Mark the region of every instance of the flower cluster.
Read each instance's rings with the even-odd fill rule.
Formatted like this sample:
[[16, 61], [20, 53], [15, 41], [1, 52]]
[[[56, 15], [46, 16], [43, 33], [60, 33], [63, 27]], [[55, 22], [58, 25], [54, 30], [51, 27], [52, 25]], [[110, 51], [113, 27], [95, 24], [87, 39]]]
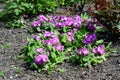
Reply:
[[[82, 18], [80, 16], [76, 15], [72, 17], [68, 16], [60, 15], [62, 16], [51, 16], [50, 15], [49, 22], [54, 24], [56, 27], [57, 28], [64, 27], [69, 26], [67, 27], [74, 26], [78, 28], [80, 27], [82, 22]], [[41, 26], [41, 25], [44, 21], [48, 21], [48, 18], [43, 15], [39, 15], [38, 18], [39, 20], [38, 21], [34, 21], [32, 24], [33, 27], [40, 26]]]
[[95, 54], [97, 54], [104, 55], [105, 51], [104, 50], [104, 46], [103, 45], [99, 45], [97, 48], [93, 48], [92, 52]]
[[40, 36], [36, 35], [35, 37], [36, 41], [39, 41], [40, 40]]
[[74, 31], [72, 30], [69, 32], [67, 32], [68, 38], [68, 40], [69, 42], [74, 41]]
[[54, 45], [59, 43], [59, 38], [55, 35], [50, 32], [45, 31], [45, 33], [43, 34], [46, 39], [47, 36], [47, 39], [42, 41], [43, 45], [44, 44]]
[[[54, 35], [54, 33], [52, 32], [47, 31], [43, 31], [43, 35], [45, 39], [46, 38], [45, 40], [42, 40], [42, 45], [46, 45], [45, 44], [53, 46], [53, 47], [59, 51], [63, 51], [64, 50], [64, 46], [60, 44], [60, 42], [58, 36]], [[38, 48], [37, 47], [36, 52], [43, 52], [43, 48]], [[40, 36], [35, 36], [36, 41], [39, 41], [40, 40]]]
[[44, 35], [43, 33], [44, 37], [50, 37], [47, 39], [42, 41], [44, 42], [41, 43], [51, 45], [55, 47], [53, 48], [55, 48], [59, 51], [63, 51], [64, 50], [64, 46], [60, 44], [60, 42], [58, 36], [55, 35], [51, 32], [49, 32], [45, 31]]
[[93, 31], [94, 33], [96, 30], [95, 22], [96, 23], [98, 23], [97, 19], [93, 18], [94, 19], [86, 19], [86, 25], [84, 26], [87, 26], [89, 30]]
[[44, 35], [45, 38], [48, 37], [54, 36], [54, 33], [52, 32], [45, 31], [43, 35]]
[[36, 54], [34, 62], [39, 65], [41, 65], [49, 60], [47, 55], [43, 54], [37, 55], [39, 54]]
[[[58, 16], [52, 16], [46, 17], [43, 15], [39, 15], [38, 18], [38, 20], [32, 23], [32, 26], [36, 28], [37, 26], [37, 29], [40, 28], [39, 32], [40, 32], [39, 37], [38, 35], [34, 36], [34, 42], [32, 38], [30, 42], [35, 43], [31, 46], [28, 46], [26, 50], [33, 51], [27, 54], [31, 55], [32, 53], [34, 54], [32, 57], [37, 66], [41, 66], [41, 67], [43, 70], [47, 70], [47, 69], [52, 67], [56, 65], [54, 64], [58, 64], [64, 61], [65, 57], [66, 54], [63, 53], [70, 53], [67, 51], [71, 51], [75, 50], [76, 54], [71, 54], [69, 58], [71, 59], [71, 61], [80, 63], [81, 66], [86, 66], [86, 65], [99, 63], [103, 60], [105, 59], [104, 54], [105, 54], [105, 50], [103, 45], [99, 45], [99, 44], [102, 44], [102, 42], [95, 42], [97, 39], [97, 37], [95, 33], [97, 32], [96, 23], [98, 23], [97, 19], [93, 18], [89, 19], [86, 18], [85, 20], [81, 18], [81, 17], [77, 15], [71, 16], [66, 16], [62, 15]], [[31, 57], [32, 56], [27, 56], [30, 60], [27, 61], [31, 61]], [[91, 44], [94, 42], [96, 44]], [[97, 45], [98, 45], [100, 46], [94, 47]], [[45, 65], [42, 64], [44, 64], [45, 62]], [[45, 67], [48, 66], [47, 68]], [[83, 26], [82, 24], [83, 22]], [[42, 66], [40, 65], [44, 65]], [[35, 67], [36, 69], [36, 66]]]
[[58, 51], [64, 51], [64, 46], [60, 44], [55, 44], [54, 48], [55, 47]]
[[39, 20], [33, 22], [32, 25], [34, 27], [39, 26], [43, 25], [41, 24], [49, 19], [43, 15], [39, 15], [38, 18]]
[[86, 44], [90, 44], [95, 41], [96, 41], [96, 34], [92, 33], [91, 34], [87, 34], [83, 40], [83, 43]]
[[52, 22], [56, 27], [57, 28], [68, 26], [68, 27], [73, 26], [80, 27], [81, 26], [82, 18], [80, 16], [76, 15], [72, 17], [68, 16], [64, 16], [63, 15], [59, 16], [51, 16], [50, 18], [50, 22]]
[[[104, 47], [103, 45], [99, 45], [98, 47], [92, 49], [92, 54], [93, 52], [96, 56], [97, 54], [100, 55], [104, 55], [105, 54]], [[78, 53], [80, 56], [83, 55], [88, 55], [89, 53], [88, 49], [85, 47], [80, 48], [78, 49]]]
[[38, 52], [42, 54], [44, 53], [44, 49], [42, 48], [38, 48], [37, 47], [36, 52]]
[[89, 53], [88, 49], [85, 47], [80, 48], [78, 50], [78, 54], [81, 55], [88, 55]]

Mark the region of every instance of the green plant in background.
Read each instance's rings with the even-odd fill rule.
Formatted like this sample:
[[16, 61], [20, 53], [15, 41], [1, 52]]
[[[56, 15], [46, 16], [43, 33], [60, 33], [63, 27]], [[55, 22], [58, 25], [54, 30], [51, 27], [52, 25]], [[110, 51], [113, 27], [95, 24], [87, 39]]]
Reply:
[[11, 28], [25, 28], [27, 24], [28, 20], [27, 20], [22, 17], [21, 17], [17, 19], [15, 19], [13, 20], [8, 22], [8, 27]]
[[[13, 28], [20, 28], [25, 26], [24, 23], [21, 22], [21, 19], [27, 19], [34, 16], [40, 14], [45, 13], [49, 13], [54, 11], [54, 10], [58, 5], [56, 1], [54, 0], [6, 0], [5, 3], [5, 11], [1, 13], [0, 14], [0, 20], [2, 20], [6, 19], [10, 28], [12, 27]], [[26, 17], [27, 14], [27, 18]], [[21, 18], [22, 17], [24, 18]]]
[[1, 3], [5, 1], [4, 0], [0, 0]]
[[31, 1], [25, 0], [7, 0], [6, 3], [6, 10], [7, 12], [13, 14], [11, 15], [16, 15], [17, 16], [27, 14], [28, 15], [32, 15], [30, 16], [38, 14], [44, 12], [42, 13], [51, 12], [55, 9], [56, 6], [57, 8], [57, 3], [53, 0], [29, 0]]

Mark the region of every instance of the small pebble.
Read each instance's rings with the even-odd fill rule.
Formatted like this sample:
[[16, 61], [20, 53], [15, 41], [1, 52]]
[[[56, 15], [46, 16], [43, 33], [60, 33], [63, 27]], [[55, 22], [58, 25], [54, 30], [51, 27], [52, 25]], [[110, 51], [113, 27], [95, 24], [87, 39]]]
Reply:
[[18, 74], [14, 75], [17, 77], [18, 77]]
[[13, 79], [13, 76], [11, 76], [10, 79]]
[[4, 79], [6, 79], [5, 75], [3, 78]]
[[120, 64], [120, 59], [116, 61], [118, 62], [116, 63]]
[[83, 70], [82, 74], [86, 74], [88, 72], [84, 71]]
[[87, 68], [92, 69], [92, 65], [91, 64], [87, 66], [89, 67]]

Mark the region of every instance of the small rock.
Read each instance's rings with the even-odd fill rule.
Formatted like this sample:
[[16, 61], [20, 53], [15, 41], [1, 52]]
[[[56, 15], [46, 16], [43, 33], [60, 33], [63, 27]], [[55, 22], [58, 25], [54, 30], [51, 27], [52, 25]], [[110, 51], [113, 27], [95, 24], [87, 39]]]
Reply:
[[83, 70], [82, 74], [86, 74], [88, 72], [84, 71]]
[[89, 67], [87, 68], [92, 69], [92, 65], [91, 64], [87, 66]]
[[3, 78], [4, 79], [6, 79], [5, 75]]
[[120, 64], [120, 59], [116, 61], [118, 62], [116, 63]]
[[17, 77], [18, 77], [18, 74], [14, 75]]
[[11, 76], [10, 79], [13, 79], [13, 76]]

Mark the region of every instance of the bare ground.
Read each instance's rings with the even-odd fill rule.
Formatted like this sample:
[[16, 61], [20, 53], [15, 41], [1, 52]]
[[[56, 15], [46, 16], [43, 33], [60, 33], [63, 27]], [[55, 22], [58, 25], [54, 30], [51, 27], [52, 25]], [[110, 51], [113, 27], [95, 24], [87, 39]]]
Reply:
[[[94, 66], [91, 68], [81, 68], [77, 65], [70, 63], [66, 63], [59, 65], [59, 67], [65, 69], [65, 72], [61, 73], [62, 72], [56, 72], [58, 71], [51, 73], [53, 74], [48, 74], [45, 72], [38, 73], [37, 71], [30, 70], [26, 63], [21, 59], [17, 59], [17, 57], [20, 53], [20, 50], [23, 48], [25, 40], [28, 38], [26, 37], [30, 37], [30, 34], [28, 33], [29, 27], [28, 27], [25, 29], [9, 29], [4, 25], [6, 24], [0, 23], [0, 73], [3, 73], [4, 75], [0, 77], [0, 80], [120, 80], [120, 40], [113, 41], [115, 40], [111, 38], [113, 42], [113, 46], [118, 52], [113, 54], [108, 58], [106, 62], [103, 63], [96, 66]], [[110, 38], [109, 41], [111, 41]]]

